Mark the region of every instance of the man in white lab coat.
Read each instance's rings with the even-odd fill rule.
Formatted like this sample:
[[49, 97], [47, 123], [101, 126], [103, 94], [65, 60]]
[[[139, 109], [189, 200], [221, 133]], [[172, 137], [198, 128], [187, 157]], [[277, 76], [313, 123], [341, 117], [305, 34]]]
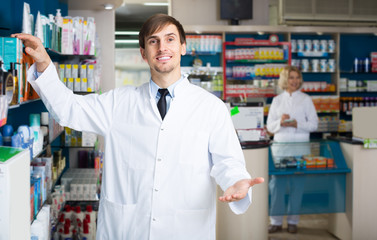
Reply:
[[[189, 83], [187, 79], [181, 75], [180, 65], [181, 55], [186, 54], [186, 43], [184, 30], [179, 22], [168, 15], [159, 14], [151, 17], [143, 26], [139, 35], [140, 50], [143, 58], [150, 65], [151, 77], [150, 82], [139, 87], [122, 87], [100, 95], [92, 94], [84, 96], [74, 95], [59, 79], [55, 68], [39, 40], [33, 36], [22, 34], [12, 35], [24, 41], [26, 53], [33, 57], [36, 62], [28, 71], [28, 80], [44, 102], [49, 111], [60, 124], [81, 131], [88, 131], [104, 136], [106, 146], [97, 233], [97, 239], [121, 240], [168, 239], [181, 240], [186, 239], [215, 240], [216, 210], [216, 182], [225, 192], [218, 200], [228, 203], [235, 214], [245, 213], [251, 201], [251, 186], [263, 182], [263, 178], [252, 179], [246, 170], [243, 154], [232, 124], [229, 112], [223, 102], [205, 90]], [[168, 90], [166, 98], [166, 115], [158, 109], [161, 97], [160, 88]]]

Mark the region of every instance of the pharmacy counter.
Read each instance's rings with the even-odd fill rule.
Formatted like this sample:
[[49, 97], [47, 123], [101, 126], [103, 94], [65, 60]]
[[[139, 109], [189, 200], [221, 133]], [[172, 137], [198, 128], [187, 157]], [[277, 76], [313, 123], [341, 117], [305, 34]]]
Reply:
[[364, 149], [362, 145], [343, 142], [341, 140], [340, 145], [348, 167], [352, 170], [350, 174], [347, 174], [346, 183], [346, 209], [345, 213], [331, 214], [329, 220], [329, 231], [342, 240], [377, 239], [377, 231], [376, 224], [377, 210], [376, 206], [377, 192], [376, 184], [377, 180], [377, 176], [376, 172], [377, 166], [377, 149]]
[[[245, 158], [247, 170], [248, 170], [252, 177], [264, 177], [265, 182], [254, 187], [253, 186], [252, 203], [246, 213], [241, 215], [236, 215], [232, 212], [227, 204], [217, 201], [217, 240], [227, 240], [231, 239], [244, 240], [266, 240], [268, 237], [268, 150], [269, 144], [256, 144], [254, 147], [243, 150]], [[218, 187], [218, 196], [222, 195], [222, 190]]]

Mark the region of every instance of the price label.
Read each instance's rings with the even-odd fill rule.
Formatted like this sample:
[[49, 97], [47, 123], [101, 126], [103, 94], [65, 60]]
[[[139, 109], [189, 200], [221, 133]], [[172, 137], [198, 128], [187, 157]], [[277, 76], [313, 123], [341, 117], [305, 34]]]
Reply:
[[364, 148], [377, 148], [377, 139], [364, 139]]

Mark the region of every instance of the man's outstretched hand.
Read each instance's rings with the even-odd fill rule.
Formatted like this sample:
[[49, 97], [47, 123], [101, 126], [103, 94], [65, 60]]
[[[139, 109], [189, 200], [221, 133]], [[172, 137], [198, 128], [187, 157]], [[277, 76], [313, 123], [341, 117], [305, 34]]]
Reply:
[[219, 200], [223, 202], [229, 202], [238, 201], [242, 199], [247, 195], [249, 188], [257, 184], [263, 183], [264, 182], [264, 178], [260, 177], [252, 179], [246, 179], [240, 180], [230, 187], [224, 192], [223, 196], [219, 197]]
[[11, 37], [15, 37], [21, 40], [22, 40], [23, 44], [24, 44], [26, 53], [32, 57], [36, 63], [37, 71], [40, 72], [44, 72], [44, 71], [48, 66], [50, 64], [51, 60], [44, 47], [40, 39], [39, 38], [29, 34], [19, 33], [15, 34], [12, 34]]

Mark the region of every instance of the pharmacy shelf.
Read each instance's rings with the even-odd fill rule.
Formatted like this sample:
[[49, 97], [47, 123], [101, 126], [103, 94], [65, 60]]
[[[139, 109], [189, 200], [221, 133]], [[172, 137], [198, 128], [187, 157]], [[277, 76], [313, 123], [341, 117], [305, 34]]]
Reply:
[[50, 48], [46, 48], [46, 50], [50, 57], [54, 59], [58, 59], [62, 58], [67, 59], [72, 59], [72, 58], [76, 59], [78, 58], [81, 62], [81, 60], [90, 59], [94, 59], [97, 57], [94, 55], [82, 55], [68, 54], [64, 54], [59, 52], [55, 50]]
[[266, 59], [241, 59], [239, 60], [226, 60], [227, 63], [256, 63], [254, 64], [263, 63], [285, 63], [288, 61], [284, 59], [280, 60]]
[[8, 109], [12, 109], [20, 107], [22, 105], [23, 105], [34, 102], [41, 100], [39, 97], [38, 99], [28, 100], [19, 104], [14, 105], [10, 105], [8, 108]]

